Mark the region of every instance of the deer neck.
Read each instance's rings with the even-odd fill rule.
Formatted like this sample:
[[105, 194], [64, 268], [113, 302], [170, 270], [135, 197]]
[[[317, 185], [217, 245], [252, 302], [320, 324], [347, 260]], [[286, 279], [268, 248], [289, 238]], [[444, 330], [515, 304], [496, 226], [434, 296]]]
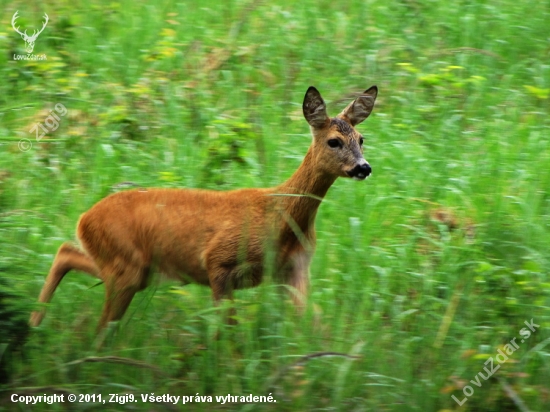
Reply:
[[[309, 238], [310, 232], [313, 228], [314, 222], [319, 205], [329, 189], [336, 179], [336, 177], [325, 173], [317, 167], [315, 159], [310, 147], [301, 165], [288, 180], [278, 187], [277, 192], [282, 198], [281, 200], [284, 213], [290, 221], [287, 227], [297, 225], [302, 233]], [[296, 228], [288, 227], [292, 232], [296, 232]]]

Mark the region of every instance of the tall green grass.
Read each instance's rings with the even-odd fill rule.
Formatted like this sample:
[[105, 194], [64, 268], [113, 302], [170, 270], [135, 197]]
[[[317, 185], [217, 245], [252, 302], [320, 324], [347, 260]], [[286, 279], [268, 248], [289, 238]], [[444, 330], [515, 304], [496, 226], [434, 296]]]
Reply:
[[[10, 361], [0, 406], [9, 410], [62, 410], [64, 404], [25, 406], [9, 402], [11, 394], [73, 393], [134, 394], [141, 402], [123, 405], [109, 404], [109, 409], [159, 410], [167, 405], [142, 404], [140, 394], [195, 396], [271, 394], [278, 402], [253, 405], [202, 403], [175, 406], [175, 410], [323, 410], [468, 411], [548, 410], [550, 258], [549, 94], [550, 90], [549, 4], [534, 1], [456, 2], [373, 1], [231, 2], [87, 2], [63, 0], [35, 5], [9, 0], [0, 12], [0, 223], [0, 274], [3, 288], [19, 298], [0, 301], [0, 362]], [[226, 327], [208, 289], [160, 282], [136, 297], [126, 316], [101, 351], [94, 350], [95, 330], [103, 302], [103, 287], [87, 276], [71, 272], [61, 284], [39, 329], [31, 330], [23, 347], [14, 329], [13, 306], [24, 315], [31, 310], [58, 246], [73, 237], [78, 215], [127, 181], [139, 186], [197, 187], [221, 190], [278, 185], [297, 168], [311, 140], [300, 110], [306, 87], [316, 85], [334, 115], [372, 83], [381, 91], [373, 115], [359, 127], [366, 139], [366, 155], [375, 172], [365, 183], [338, 179], [321, 206], [317, 220], [318, 247], [311, 269], [311, 293], [305, 315], [296, 316], [287, 297], [272, 280], [256, 289], [237, 292], [238, 326]], [[481, 388], [470, 383], [500, 347], [512, 340], [531, 318], [540, 326]], [[13, 54], [23, 54], [24, 41], [10, 28], [11, 16], [18, 10], [22, 27], [38, 28], [45, 11], [51, 22], [37, 40], [34, 53], [48, 55], [44, 62], [13, 61]], [[57, 102], [68, 108], [58, 130], [36, 143], [30, 127], [45, 120]], [[450, 396], [462, 400], [465, 384], [475, 390], [461, 408]], [[31, 140], [33, 147], [24, 153], [17, 148], [19, 139]], [[74, 404], [77, 409], [105, 409], [105, 405]]]

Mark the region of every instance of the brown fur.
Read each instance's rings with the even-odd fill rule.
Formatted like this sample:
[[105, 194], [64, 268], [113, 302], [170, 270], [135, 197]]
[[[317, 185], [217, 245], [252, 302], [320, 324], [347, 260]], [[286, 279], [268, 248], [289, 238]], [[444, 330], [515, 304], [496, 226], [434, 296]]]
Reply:
[[[287, 181], [277, 187], [266, 189], [245, 189], [226, 192], [185, 189], [144, 189], [119, 192], [100, 201], [80, 217], [76, 233], [84, 251], [66, 243], [59, 249], [39, 298], [42, 303], [49, 303], [55, 290], [66, 273], [73, 269], [85, 272], [104, 281], [106, 293], [105, 303], [98, 329], [123, 316], [135, 293], [147, 287], [153, 270], [185, 283], [192, 281], [211, 286], [215, 303], [223, 297], [232, 297], [232, 290], [259, 285], [262, 280], [265, 263], [272, 263], [278, 280], [294, 288], [293, 299], [296, 305], [303, 305], [308, 286], [308, 269], [315, 246], [314, 220], [321, 201], [338, 176], [348, 177], [357, 164], [365, 164], [360, 143], [361, 135], [352, 127], [370, 115], [378, 90], [373, 86], [353, 102], [335, 119], [328, 118], [324, 102], [316, 88], [310, 87], [305, 97], [303, 107], [305, 118], [311, 126], [313, 141], [300, 167]], [[44, 310], [32, 313], [30, 323], [34, 326], [39, 325], [44, 315]], [[273, 262], [266, 261], [265, 250], [276, 250]], [[337, 137], [343, 146], [336, 148], [330, 147], [327, 142]]]

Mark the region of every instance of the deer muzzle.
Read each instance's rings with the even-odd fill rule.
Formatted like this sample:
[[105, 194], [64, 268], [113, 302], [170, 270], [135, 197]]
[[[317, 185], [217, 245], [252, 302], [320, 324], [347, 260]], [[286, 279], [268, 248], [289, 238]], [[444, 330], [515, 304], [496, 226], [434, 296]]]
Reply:
[[372, 172], [372, 169], [370, 165], [363, 159], [361, 163], [356, 165], [354, 168], [347, 172], [348, 176], [357, 180], [363, 180], [369, 176]]

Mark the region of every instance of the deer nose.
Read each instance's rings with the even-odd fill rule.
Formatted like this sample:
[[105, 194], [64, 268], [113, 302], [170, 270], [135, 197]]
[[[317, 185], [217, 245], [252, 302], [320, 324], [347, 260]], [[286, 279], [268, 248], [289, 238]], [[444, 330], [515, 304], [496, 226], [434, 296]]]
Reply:
[[348, 175], [353, 178], [360, 180], [362, 180], [369, 176], [372, 172], [372, 169], [370, 165], [365, 161], [366, 162], [355, 166], [352, 170], [348, 172]]

